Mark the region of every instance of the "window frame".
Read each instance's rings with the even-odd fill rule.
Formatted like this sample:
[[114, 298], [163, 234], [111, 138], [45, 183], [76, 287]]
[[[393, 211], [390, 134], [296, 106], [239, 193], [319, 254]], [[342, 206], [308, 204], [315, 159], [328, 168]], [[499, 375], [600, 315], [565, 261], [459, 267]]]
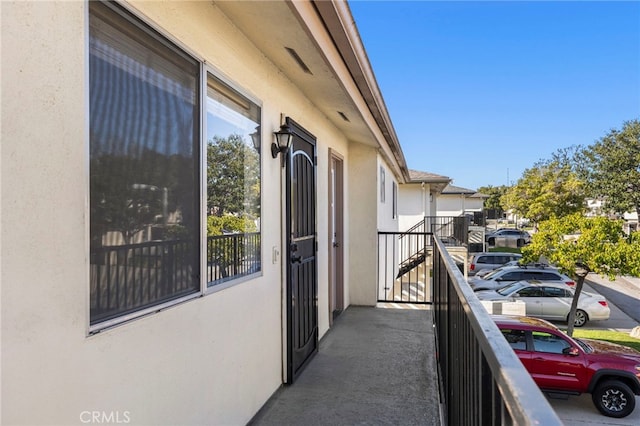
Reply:
[[[195, 180], [200, 183], [199, 194], [199, 220], [195, 220], [200, 229], [195, 233], [199, 235], [199, 259], [194, 259], [199, 266], [199, 287], [192, 293], [91, 324], [91, 257], [87, 256], [86, 332], [87, 336], [94, 335], [102, 331], [184, 303], [252, 280], [264, 274], [264, 248], [261, 242], [259, 251], [260, 271], [230, 279], [223, 284], [208, 286], [206, 273], [207, 251], [207, 187], [206, 183], [207, 175], [207, 142], [206, 138], [207, 128], [207, 79], [209, 74], [222, 81], [236, 92], [260, 108], [259, 119], [260, 132], [259, 169], [260, 191], [259, 197], [260, 207], [260, 222], [259, 235], [262, 242], [264, 225], [263, 215], [264, 197], [264, 166], [263, 157], [265, 143], [263, 126], [264, 120], [263, 102], [209, 63], [201, 56], [197, 54], [174, 36], [132, 7], [112, 2], [99, 2], [120, 15], [120, 22], [109, 22], [111, 27], [117, 29], [123, 25], [131, 25], [146, 32], [151, 32], [163, 45], [171, 45], [183, 55], [197, 62], [199, 75], [197, 79], [199, 94], [196, 98], [199, 103], [199, 111], [193, 115], [199, 120], [199, 129], [195, 132], [199, 138], [197, 153], [200, 157], [197, 166], [199, 170], [194, 170]], [[85, 53], [86, 57], [85, 73], [87, 80], [85, 101], [87, 106], [86, 113], [86, 138], [85, 163], [87, 174], [85, 184], [87, 199], [85, 207], [87, 219], [91, 211], [89, 202], [91, 191], [90, 167], [91, 151], [89, 142], [91, 113], [89, 109], [90, 101], [90, 72], [89, 65], [91, 33], [89, 23], [92, 14], [91, 7], [86, 7]], [[89, 255], [91, 238], [90, 221], [86, 223], [86, 250]]]
[[397, 218], [398, 212], [397, 214], [398, 208], [398, 186], [395, 180], [393, 181], [392, 182], [392, 218], [395, 219]]
[[380, 165], [380, 201], [382, 204], [386, 203], [386, 175], [384, 166]]
[[263, 149], [265, 145], [263, 135], [264, 110], [262, 101], [229, 78], [218, 69], [210, 64], [201, 61], [201, 94], [202, 98], [201, 119], [202, 126], [201, 131], [201, 207], [201, 242], [203, 246], [201, 250], [201, 284], [202, 294], [209, 295], [246, 282], [254, 279], [263, 275], [264, 259], [264, 249], [262, 243], [260, 247], [260, 270], [251, 274], [242, 275], [214, 285], [209, 286], [206, 273], [207, 261], [207, 184], [207, 110], [206, 106], [208, 77], [210, 75], [218, 79], [238, 94], [242, 96], [260, 108], [260, 131], [259, 173], [260, 185], [260, 203], [261, 209], [259, 234], [262, 242], [263, 224], [262, 207], [264, 202], [263, 179]]

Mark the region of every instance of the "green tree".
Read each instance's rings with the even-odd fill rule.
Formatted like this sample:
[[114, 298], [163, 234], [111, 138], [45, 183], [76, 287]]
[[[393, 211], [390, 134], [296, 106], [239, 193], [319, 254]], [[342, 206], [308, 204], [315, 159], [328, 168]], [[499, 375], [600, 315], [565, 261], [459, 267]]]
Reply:
[[478, 188], [478, 192], [486, 195], [489, 197], [484, 202], [484, 210], [494, 210], [497, 216], [501, 217], [504, 211], [504, 209], [501, 203], [501, 198], [507, 191], [508, 187], [504, 185], [498, 186], [490, 186], [482, 187]]
[[611, 212], [620, 214], [631, 211], [637, 212], [640, 218], [640, 120], [636, 119], [624, 123], [621, 130], [612, 130], [594, 144], [583, 151], [586, 161], [585, 174], [591, 197], [605, 199], [605, 209]]
[[207, 235], [210, 236], [222, 235], [226, 233], [243, 233], [256, 232], [257, 230], [256, 223], [245, 217], [239, 217], [231, 215], [226, 215], [224, 216], [208, 216], [207, 221]]
[[522, 248], [523, 262], [534, 262], [543, 257], [576, 280], [576, 286], [568, 320], [568, 334], [572, 336], [578, 299], [581, 293], [586, 275], [591, 272], [606, 276], [613, 280], [618, 275], [640, 275], [640, 236], [637, 232], [628, 237], [622, 230], [622, 221], [611, 220], [604, 217], [587, 218], [578, 212], [561, 218], [555, 217], [540, 223], [539, 230], [533, 235], [531, 244]]
[[260, 214], [259, 198], [260, 190], [260, 176], [259, 155], [244, 142], [241, 135], [233, 134], [225, 138], [216, 137], [208, 142], [207, 151], [207, 203], [210, 214], [221, 216], [230, 213], [236, 215], [243, 215], [247, 214], [257, 218]]
[[584, 212], [586, 196], [583, 183], [570, 164], [559, 158], [538, 162], [531, 168], [526, 170], [516, 184], [507, 190], [500, 200], [505, 210], [512, 210], [520, 216], [531, 220], [536, 227], [538, 223], [554, 217], [561, 217], [577, 212]]

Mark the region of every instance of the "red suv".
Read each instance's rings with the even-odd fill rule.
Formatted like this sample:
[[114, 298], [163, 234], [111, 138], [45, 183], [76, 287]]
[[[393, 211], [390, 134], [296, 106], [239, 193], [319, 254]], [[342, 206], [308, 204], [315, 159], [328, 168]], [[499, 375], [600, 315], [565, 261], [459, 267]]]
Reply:
[[635, 395], [640, 395], [640, 352], [628, 347], [602, 341], [587, 339], [573, 339], [549, 322], [537, 318], [514, 316], [492, 316], [502, 333], [542, 391], [551, 394], [572, 394], [591, 393], [594, 405], [603, 415], [619, 418], [629, 415], [635, 408]]

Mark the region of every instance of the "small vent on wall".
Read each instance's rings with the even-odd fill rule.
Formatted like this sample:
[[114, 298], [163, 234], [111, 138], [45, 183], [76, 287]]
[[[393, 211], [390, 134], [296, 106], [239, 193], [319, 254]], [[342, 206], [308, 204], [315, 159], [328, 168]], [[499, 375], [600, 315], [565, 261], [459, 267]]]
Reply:
[[350, 122], [349, 118], [344, 113], [340, 111], [337, 111], [340, 116], [344, 121], [349, 122]]
[[313, 75], [313, 74], [306, 64], [303, 61], [295, 50], [291, 48], [287, 47], [285, 47], [285, 48], [290, 55], [297, 63], [304, 72]]

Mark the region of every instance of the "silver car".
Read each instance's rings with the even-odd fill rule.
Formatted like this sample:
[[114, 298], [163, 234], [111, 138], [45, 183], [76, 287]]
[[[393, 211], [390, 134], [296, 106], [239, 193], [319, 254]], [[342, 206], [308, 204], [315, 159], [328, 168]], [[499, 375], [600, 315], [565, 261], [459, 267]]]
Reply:
[[470, 275], [475, 275], [478, 271], [486, 269], [493, 270], [509, 262], [521, 259], [522, 255], [518, 253], [500, 252], [482, 252], [480, 253], [474, 253], [471, 257], [469, 264], [468, 273]]
[[485, 234], [485, 241], [489, 246], [508, 247], [522, 247], [531, 242], [531, 236], [527, 231], [509, 228], [504, 228]]
[[476, 291], [491, 289], [497, 289], [517, 281], [530, 280], [562, 282], [571, 287], [575, 286], [575, 281], [553, 267], [543, 266], [513, 265], [514, 266], [504, 266], [496, 269], [482, 277], [473, 276], [468, 279], [469, 285]]
[[[562, 321], [567, 321], [574, 294], [573, 290], [562, 283], [543, 282], [531, 280], [532, 281], [519, 281], [497, 290], [487, 290], [475, 292], [479, 300], [498, 301], [521, 301], [525, 303], [527, 316], [532, 316], [549, 320]], [[575, 327], [580, 327], [590, 320], [607, 320], [610, 315], [610, 309], [607, 301], [602, 295], [586, 292], [581, 292], [578, 302], [574, 323]]]

